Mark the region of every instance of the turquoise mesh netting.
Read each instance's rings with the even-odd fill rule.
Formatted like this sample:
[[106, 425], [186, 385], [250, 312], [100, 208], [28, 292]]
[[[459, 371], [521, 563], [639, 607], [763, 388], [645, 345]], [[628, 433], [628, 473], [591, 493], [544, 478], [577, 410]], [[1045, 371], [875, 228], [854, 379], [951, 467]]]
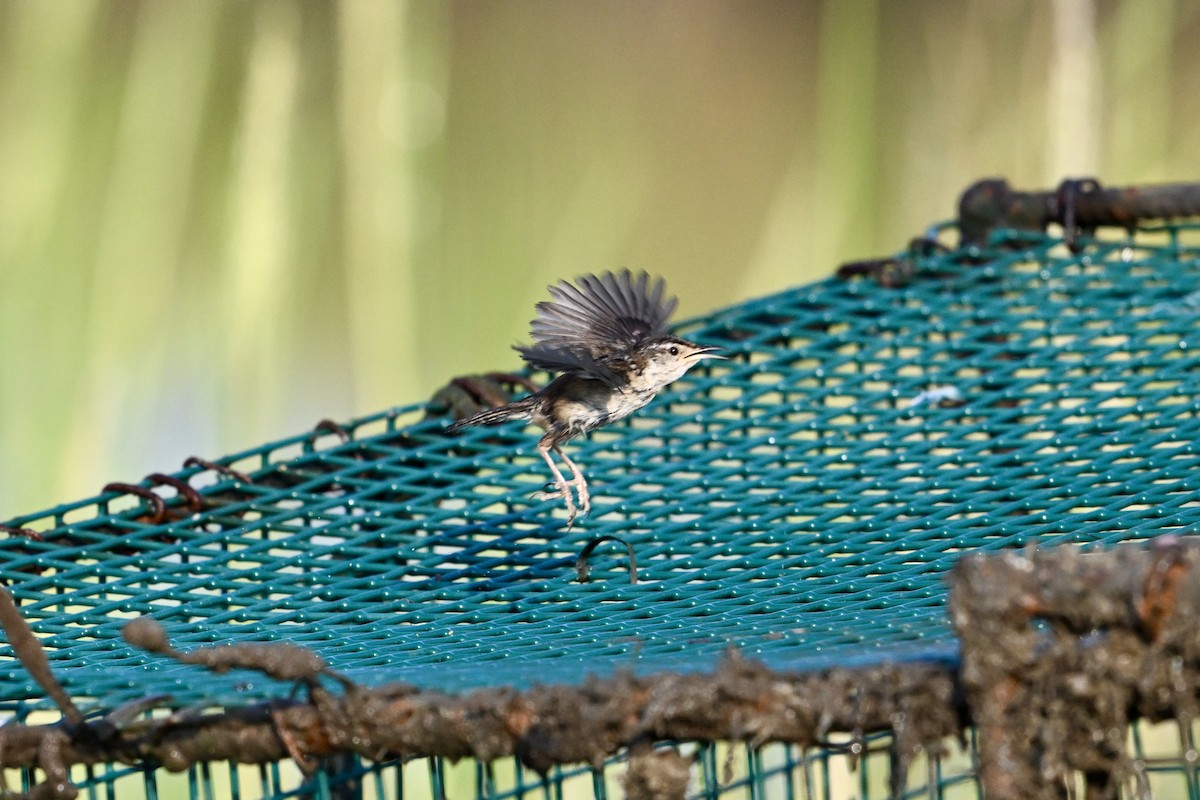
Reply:
[[[216, 642], [287, 641], [311, 647], [353, 680], [369, 684], [397, 681], [444, 689], [582, 681], [588, 673], [709, 669], [730, 646], [773, 667], [803, 669], [921, 657], [954, 659], [956, 647], [945, 612], [945, 574], [962, 551], [1016, 547], [1034, 541], [1112, 542], [1185, 528], [1200, 520], [1199, 400], [1200, 260], [1193, 229], [1172, 227], [1090, 244], [1077, 256], [1052, 237], [995, 238], [989, 247], [910, 254], [916, 271], [909, 285], [889, 290], [869, 280], [830, 280], [722, 309], [680, 328], [691, 339], [728, 348], [731, 359], [691, 373], [633, 418], [569, 445], [593, 487], [593, 511], [567, 532], [560, 502], [529, 499], [548, 479], [531, 431], [514, 424], [444, 436], [448, 418], [424, 419], [421, 405], [348, 423], [351, 441], [305, 434], [224, 460], [252, 477], [251, 483], [195, 468], [176, 473], [199, 489], [204, 507], [195, 513], [170, 488], [168, 520], [155, 524], [144, 500], [110, 494], [11, 521], [44, 531], [44, 541], [0, 540], [0, 572], [48, 650], [53, 667], [71, 695], [108, 705], [153, 693], [171, 694], [178, 703], [237, 702], [282, 695], [290, 689], [251, 673], [215, 675], [129, 648], [118, 633], [128, 618], [153, 614], [181, 650]], [[43, 695], [6, 647], [0, 648], [0, 702], [39, 701]], [[639, 582], [631, 585], [625, 548], [607, 542], [591, 556], [591, 581], [578, 582], [573, 561], [589, 539], [608, 534], [624, 537], [636, 552]]]

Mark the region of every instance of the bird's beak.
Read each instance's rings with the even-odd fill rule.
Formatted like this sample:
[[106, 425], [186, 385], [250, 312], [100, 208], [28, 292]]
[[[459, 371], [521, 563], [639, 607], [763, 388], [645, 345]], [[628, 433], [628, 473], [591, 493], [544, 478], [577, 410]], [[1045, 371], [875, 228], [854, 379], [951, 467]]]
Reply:
[[723, 360], [728, 357], [718, 353], [722, 348], [710, 346], [699, 346], [690, 355], [691, 358], [698, 360], [710, 359], [719, 360]]

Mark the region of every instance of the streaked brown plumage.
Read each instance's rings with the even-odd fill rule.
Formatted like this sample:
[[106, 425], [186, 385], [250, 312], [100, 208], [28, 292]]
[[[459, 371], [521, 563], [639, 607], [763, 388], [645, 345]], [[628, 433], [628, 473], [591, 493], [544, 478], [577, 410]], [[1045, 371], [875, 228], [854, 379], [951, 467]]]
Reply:
[[[579, 511], [586, 514], [591, 507], [587, 484], [579, 466], [564, 453], [560, 445], [573, 438], [625, 417], [646, 405], [658, 392], [704, 359], [721, 358], [714, 350], [668, 334], [667, 323], [677, 300], [666, 296], [664, 280], [625, 271], [583, 276], [574, 284], [565, 280], [549, 288], [552, 300], [537, 303], [537, 316], [531, 323], [532, 346], [516, 348], [533, 368], [562, 373], [543, 389], [508, 405], [482, 412], [452, 425], [450, 431], [481, 424], [490, 425], [512, 420], [528, 420], [546, 430], [537, 447], [552, 472], [557, 489], [548, 496], [563, 497], [570, 527]], [[549, 453], [555, 452], [572, 473], [568, 482]]]

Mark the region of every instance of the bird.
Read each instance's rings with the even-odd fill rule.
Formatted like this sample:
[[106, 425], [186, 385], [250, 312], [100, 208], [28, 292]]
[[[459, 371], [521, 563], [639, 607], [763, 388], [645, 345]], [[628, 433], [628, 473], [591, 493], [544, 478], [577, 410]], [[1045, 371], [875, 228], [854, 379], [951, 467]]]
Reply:
[[[648, 404], [660, 391], [703, 360], [724, 358], [717, 347], [704, 346], [671, 334], [667, 325], [678, 299], [667, 294], [665, 280], [627, 270], [590, 274], [547, 287], [552, 300], [536, 303], [536, 317], [530, 322], [533, 345], [514, 347], [531, 368], [560, 374], [540, 390], [505, 405], [483, 411], [452, 424], [447, 430], [452, 433], [471, 426], [500, 424], [512, 420], [529, 421], [545, 430], [536, 447], [554, 478], [555, 490], [541, 493], [543, 499], [561, 498], [566, 506], [568, 531], [578, 515], [590, 512], [589, 488], [581, 468], [561, 448], [567, 441], [624, 418]], [[572, 475], [568, 481], [551, 455], [556, 454]]]

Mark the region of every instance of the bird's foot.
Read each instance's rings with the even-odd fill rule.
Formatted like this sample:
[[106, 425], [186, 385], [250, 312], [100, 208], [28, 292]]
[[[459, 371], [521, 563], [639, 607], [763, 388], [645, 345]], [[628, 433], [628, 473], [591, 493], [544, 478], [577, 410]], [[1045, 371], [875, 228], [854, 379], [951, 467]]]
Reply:
[[[571, 528], [575, 519], [578, 515], [579, 509], [575, 501], [575, 497], [570, 485], [565, 482], [561, 484], [553, 483], [547, 484], [545, 490], [532, 494], [534, 500], [563, 499], [568, 515], [567, 522], [567, 530]], [[583, 513], [587, 513], [586, 507]]]
[[577, 478], [573, 478], [568, 484], [575, 487], [581, 514], [586, 516], [590, 510], [590, 495], [587, 483], [580, 474]]

